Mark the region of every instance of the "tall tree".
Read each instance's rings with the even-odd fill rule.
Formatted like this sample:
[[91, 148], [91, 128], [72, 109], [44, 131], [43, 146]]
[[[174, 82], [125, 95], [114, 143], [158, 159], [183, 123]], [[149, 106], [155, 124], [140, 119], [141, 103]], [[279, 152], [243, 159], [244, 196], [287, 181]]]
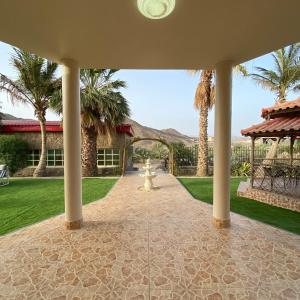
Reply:
[[[115, 80], [113, 77], [118, 70], [104, 69], [82, 69], [80, 73], [81, 89], [80, 87], [81, 107], [81, 119], [82, 141], [82, 166], [83, 176], [95, 176], [98, 174], [97, 161], [97, 137], [99, 132], [109, 137], [116, 127], [118, 125], [122, 123], [126, 117], [130, 115], [130, 110], [127, 101], [118, 89], [126, 87], [125, 81]], [[51, 102], [51, 106], [57, 113], [62, 113], [62, 101], [61, 97], [57, 97]]]
[[194, 104], [195, 109], [199, 111], [199, 128], [198, 151], [197, 176], [208, 176], [208, 131], [207, 133], [208, 125], [208, 114], [209, 110], [213, 107], [214, 103], [215, 95], [214, 91], [215, 87], [213, 81], [213, 70], [202, 70], [200, 76], [200, 81], [197, 87], [195, 95]]
[[12, 57], [11, 63], [16, 71], [17, 77], [15, 80], [11, 79], [0, 73], [0, 90], [7, 92], [13, 103], [18, 103], [28, 104], [33, 107], [35, 115], [39, 121], [41, 130], [41, 147], [40, 160], [38, 165], [34, 172], [33, 177], [39, 177], [45, 175], [47, 159], [47, 152], [46, 145], [47, 141], [46, 132], [46, 112], [52, 97], [61, 89], [61, 78], [56, 78], [55, 73], [58, 67], [56, 63], [49, 61], [34, 54], [15, 48]]
[[276, 97], [276, 103], [281, 103], [285, 102], [288, 92], [293, 91], [300, 90], [300, 43], [299, 43], [274, 51], [272, 55], [274, 62], [274, 66], [272, 69], [268, 69], [261, 67], [256, 67], [256, 73], [249, 74], [253, 80], [264, 88], [269, 90], [275, 93]]
[[[197, 87], [194, 100], [194, 105], [195, 109], [199, 111], [199, 130], [198, 149], [197, 176], [208, 176], [208, 131], [207, 133], [208, 125], [208, 116], [209, 110], [211, 110], [214, 104], [215, 100], [215, 84], [214, 80], [215, 72], [214, 70], [193, 70], [189, 72], [193, 75], [200, 73], [200, 80]], [[246, 68], [242, 65], [236, 65], [234, 70], [246, 76], [247, 72]]]

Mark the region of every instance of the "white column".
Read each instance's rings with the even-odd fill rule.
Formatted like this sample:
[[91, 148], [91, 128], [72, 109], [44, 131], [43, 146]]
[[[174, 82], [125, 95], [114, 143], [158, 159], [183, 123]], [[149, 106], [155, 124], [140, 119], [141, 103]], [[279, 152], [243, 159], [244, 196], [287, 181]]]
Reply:
[[63, 60], [62, 90], [63, 94], [63, 125], [64, 147], [64, 186], [65, 208], [65, 225], [67, 229], [79, 229], [82, 224], [82, 203], [81, 170], [81, 137], [80, 114], [80, 92], [79, 69], [78, 65], [74, 60]]
[[218, 228], [230, 227], [230, 167], [231, 145], [231, 110], [232, 76], [232, 64], [229, 60], [216, 64], [216, 92], [215, 115], [214, 147], [214, 182], [213, 205], [213, 223]]

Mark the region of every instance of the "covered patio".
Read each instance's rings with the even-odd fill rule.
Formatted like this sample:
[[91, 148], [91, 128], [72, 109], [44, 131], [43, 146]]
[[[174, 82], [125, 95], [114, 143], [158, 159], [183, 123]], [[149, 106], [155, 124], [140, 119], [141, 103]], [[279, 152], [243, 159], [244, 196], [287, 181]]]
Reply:
[[[230, 167], [231, 131], [232, 67], [251, 59], [300, 40], [299, 21], [300, 1], [296, 0], [283, 1], [239, 0], [220, 1], [180, 0], [145, 1], [147, 18], [138, 11], [137, 1], [111, 0], [69, 1], [5, 0], [0, 3], [0, 40], [62, 64], [63, 101], [65, 214], [0, 238], [0, 298], [9, 299], [220, 299], [253, 299], [300, 298], [299, 237], [257, 222], [230, 213]], [[106, 199], [82, 208], [79, 68], [174, 69], [216, 69], [216, 89], [214, 147], [214, 184], [213, 207], [194, 200], [171, 175], [161, 176], [161, 190], [146, 194], [138, 191], [137, 187], [141, 185], [139, 177], [123, 176]], [[175, 9], [167, 18], [161, 18], [166, 12], [175, 3]]]
[[[6, 0], [1, 2], [0, 23], [0, 40], [62, 64], [64, 148], [65, 162], [64, 168], [65, 180], [65, 224], [68, 229], [80, 229], [83, 223], [81, 192], [81, 155], [79, 80], [79, 68], [171, 69], [216, 69], [216, 79], [214, 177], [214, 192], [213, 221], [216, 227], [222, 228], [230, 226], [230, 204], [229, 187], [230, 167], [232, 67], [246, 61], [292, 43], [298, 42], [300, 38], [298, 27], [298, 13], [300, 6], [299, 0], [290, 0], [288, 6], [282, 0], [274, 0], [271, 5], [268, 1], [254, 0], [244, 1], [236, 0], [212, 2], [201, 0], [179, 1], [171, 0], [107, 1], [91, 0], [88, 4], [83, 1], [44, 1], [30, 0], [21, 2], [17, 0]], [[279, 19], [282, 26], [277, 26]]]
[[186, 300], [201, 299], [298, 299], [300, 292], [300, 237], [233, 213], [231, 215], [231, 227], [226, 229], [216, 229], [211, 223], [212, 207], [205, 203], [195, 200], [172, 175], [161, 175], [159, 182], [160, 189], [150, 193], [145, 193], [137, 189], [143, 184], [143, 179], [135, 175], [122, 177], [105, 199], [95, 202], [84, 207], [85, 225], [80, 231], [67, 231], [61, 226], [64, 216], [59, 216], [0, 238], [0, 299], [101, 299], [122, 300], [127, 299], [138, 300], [149, 299], [153, 300], [178, 299]]

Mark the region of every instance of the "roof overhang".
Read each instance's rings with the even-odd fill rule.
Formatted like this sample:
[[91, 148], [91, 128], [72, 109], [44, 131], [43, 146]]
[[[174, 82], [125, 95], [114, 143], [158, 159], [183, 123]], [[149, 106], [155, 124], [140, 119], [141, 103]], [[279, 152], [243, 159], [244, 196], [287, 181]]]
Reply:
[[296, 137], [300, 137], [300, 116], [297, 117], [279, 117], [274, 119], [270, 119], [263, 122], [259, 124], [251, 126], [250, 128], [245, 129], [241, 131], [241, 134], [245, 136], [256, 137], [289, 137], [287, 136]]
[[290, 116], [294, 115], [295, 116], [300, 116], [300, 97], [299, 97], [295, 100], [291, 101], [287, 101], [283, 103], [274, 105], [274, 106], [262, 109], [262, 113], [261, 116], [266, 119], [271, 118], [275, 118], [281, 116], [289, 115]]
[[279, 0], [266, 1], [258, 0], [177, 0], [174, 12], [165, 19], [157, 20], [151, 20], [146, 18], [137, 10], [137, 0], [91, 0], [87, 1], [69, 0], [28, 0], [24, 1], [16, 0], [2, 0], [0, 14], [0, 40], [58, 62], [65, 58], [73, 59], [79, 62], [80, 67], [119, 68], [141, 69], [145, 68], [166, 69], [198, 69], [213, 68], [219, 61], [230, 60], [235, 64], [241, 63], [289, 44], [300, 41], [299, 21], [300, 1], [296, 0], [283, 1]]
[[[18, 133], [22, 133], [27, 132], [31, 133], [40, 132], [41, 130], [39, 122], [34, 120], [3, 120], [1, 121], [0, 122], [0, 133], [11, 133], [9, 134]], [[63, 132], [62, 122], [58, 121], [46, 121], [46, 132]], [[116, 129], [117, 133], [122, 134], [126, 134], [130, 136], [131, 137], [133, 137], [134, 133], [131, 125], [129, 124], [121, 124], [116, 127]]]

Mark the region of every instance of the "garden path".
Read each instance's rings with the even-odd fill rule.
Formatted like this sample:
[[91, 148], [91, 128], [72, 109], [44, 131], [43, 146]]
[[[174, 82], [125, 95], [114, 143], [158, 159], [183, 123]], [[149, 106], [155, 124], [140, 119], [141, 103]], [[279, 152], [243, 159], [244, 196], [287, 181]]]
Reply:
[[77, 231], [67, 231], [62, 227], [64, 216], [58, 216], [7, 235], [0, 238], [0, 299], [142, 299], [160, 300], [168, 299], [300, 299], [300, 237], [232, 213], [232, 228], [218, 230], [211, 225], [212, 207], [193, 198], [172, 175], [161, 175], [153, 181], [161, 188], [148, 193], [137, 190], [143, 179], [135, 175], [129, 175], [121, 178], [105, 199], [84, 206], [84, 227]]

